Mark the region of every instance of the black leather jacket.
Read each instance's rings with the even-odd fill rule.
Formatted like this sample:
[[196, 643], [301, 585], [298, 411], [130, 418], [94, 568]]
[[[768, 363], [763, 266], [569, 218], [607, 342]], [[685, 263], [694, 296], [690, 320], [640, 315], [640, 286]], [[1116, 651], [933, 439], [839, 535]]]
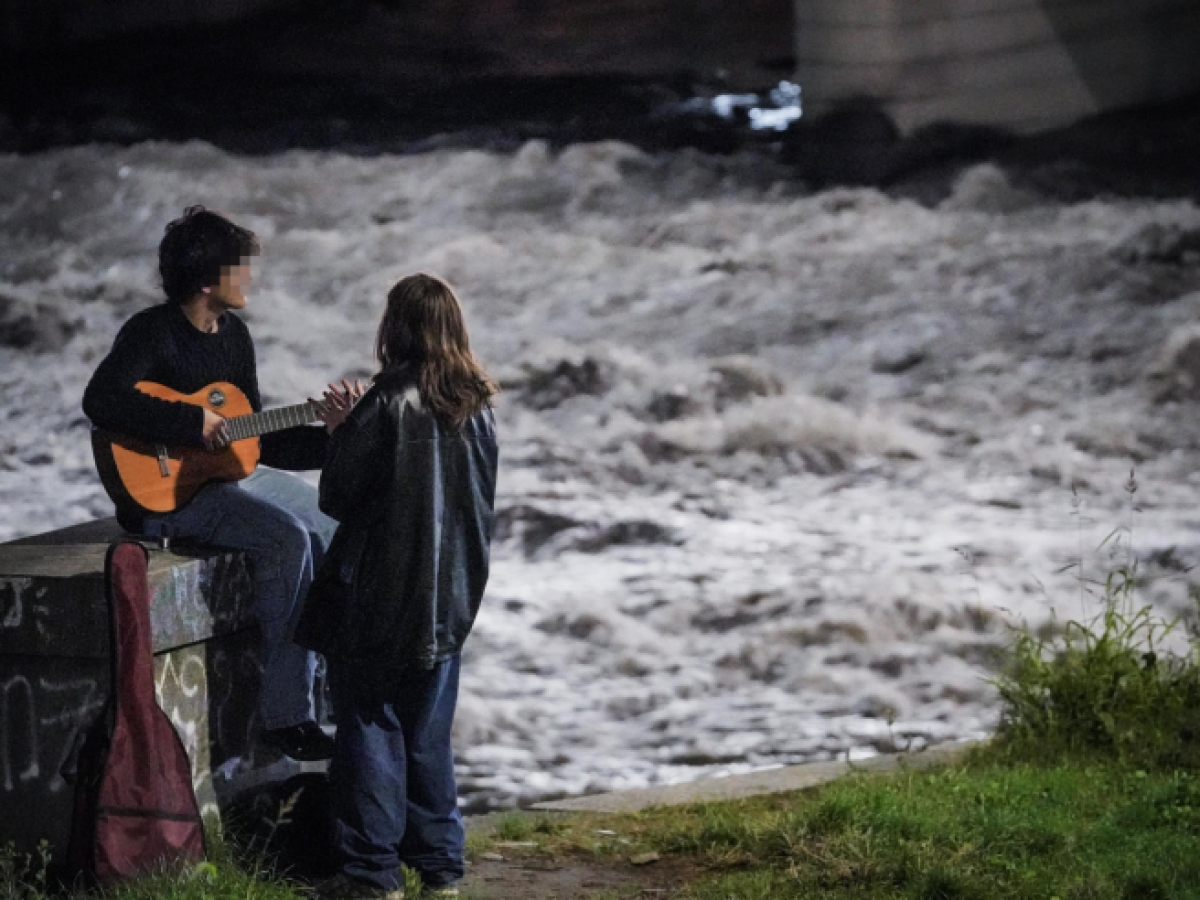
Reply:
[[488, 577], [498, 450], [492, 410], [480, 410], [457, 432], [440, 424], [422, 405], [410, 367], [398, 367], [381, 373], [345, 422], [333, 433], [320, 483], [320, 508], [341, 523], [315, 579], [295, 635], [296, 642], [325, 655], [386, 670], [418, 665], [426, 669], [460, 650], [473, 625]]

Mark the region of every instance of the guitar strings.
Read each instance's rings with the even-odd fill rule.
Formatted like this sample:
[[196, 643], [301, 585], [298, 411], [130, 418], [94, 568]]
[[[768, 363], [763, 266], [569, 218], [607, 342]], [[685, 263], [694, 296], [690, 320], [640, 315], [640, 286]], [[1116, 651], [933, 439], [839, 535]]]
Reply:
[[227, 419], [231, 437], [233, 441], [261, 435], [308, 423], [316, 418], [315, 412], [311, 403], [305, 403], [237, 416]]

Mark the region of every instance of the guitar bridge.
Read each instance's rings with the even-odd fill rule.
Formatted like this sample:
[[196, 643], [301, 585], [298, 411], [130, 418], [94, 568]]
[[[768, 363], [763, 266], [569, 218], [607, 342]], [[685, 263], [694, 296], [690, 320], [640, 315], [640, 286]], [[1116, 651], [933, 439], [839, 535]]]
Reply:
[[170, 471], [168, 463], [168, 451], [166, 446], [162, 444], [156, 444], [158, 465], [161, 477], [166, 478], [170, 477]]

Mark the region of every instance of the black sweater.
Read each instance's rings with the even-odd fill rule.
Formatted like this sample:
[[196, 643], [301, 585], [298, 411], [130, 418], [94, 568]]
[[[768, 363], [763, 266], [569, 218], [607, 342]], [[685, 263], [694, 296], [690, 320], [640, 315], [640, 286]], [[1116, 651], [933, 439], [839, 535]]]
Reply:
[[[216, 381], [228, 381], [243, 391], [255, 412], [262, 411], [253, 345], [246, 324], [228, 311], [220, 317], [216, 333], [205, 333], [196, 328], [177, 305], [163, 304], [138, 312], [121, 328], [107, 357], [100, 363], [83, 395], [83, 410], [95, 426], [145, 440], [167, 444], [202, 445], [203, 411], [199, 406], [149, 397], [133, 387], [138, 381], [152, 381], [189, 395]], [[301, 426], [261, 436], [261, 462], [266, 465], [289, 470], [320, 469], [329, 439], [323, 426]]]

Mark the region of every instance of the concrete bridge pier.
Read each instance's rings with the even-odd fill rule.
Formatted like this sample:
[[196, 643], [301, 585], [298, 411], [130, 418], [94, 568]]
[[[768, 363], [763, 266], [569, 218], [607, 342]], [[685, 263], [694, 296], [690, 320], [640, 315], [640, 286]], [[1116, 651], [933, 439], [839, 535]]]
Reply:
[[1113, 109], [1174, 100], [1200, 91], [1200, 5], [1192, 0], [795, 0], [797, 76], [803, 87], [807, 110], [818, 114], [855, 98], [877, 99], [904, 132], [937, 120], [1007, 127], [1024, 133], [1068, 124], [1082, 117]]

